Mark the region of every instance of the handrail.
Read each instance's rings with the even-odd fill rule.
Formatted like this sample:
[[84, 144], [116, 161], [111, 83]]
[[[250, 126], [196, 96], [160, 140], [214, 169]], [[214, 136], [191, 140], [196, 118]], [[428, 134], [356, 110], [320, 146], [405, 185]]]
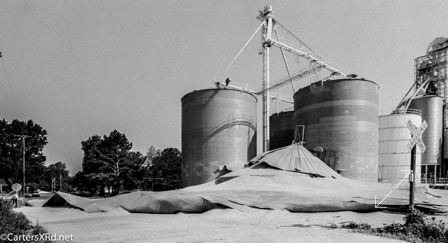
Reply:
[[431, 178], [421, 178], [421, 183], [424, 184], [443, 184], [448, 185], [448, 178], [437, 178], [435, 179]]
[[400, 114], [411, 114], [422, 115], [422, 111], [418, 109], [409, 109], [405, 112], [402, 110], [397, 109], [395, 110], [390, 110], [380, 111], [379, 114], [381, 116], [385, 115]]

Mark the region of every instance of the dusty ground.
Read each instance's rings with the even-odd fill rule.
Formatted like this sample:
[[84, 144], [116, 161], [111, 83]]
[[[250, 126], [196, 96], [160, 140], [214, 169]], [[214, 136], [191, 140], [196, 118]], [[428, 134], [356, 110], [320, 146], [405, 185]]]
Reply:
[[87, 213], [80, 210], [68, 208], [40, 208], [41, 202], [37, 200], [33, 200], [34, 207], [23, 207], [16, 210], [24, 213], [34, 223], [38, 222], [51, 232], [60, 235], [67, 235], [72, 234], [75, 242], [283, 242], [373, 242], [377, 243], [386, 242], [401, 242], [399, 241], [354, 233], [341, 229], [329, 229], [321, 226], [327, 226], [333, 223], [338, 224], [350, 221], [365, 222], [379, 227], [384, 223], [402, 222], [403, 215], [399, 214], [378, 212], [365, 214], [350, 212], [322, 213], [290, 213], [285, 211], [261, 210], [254, 210], [251, 214], [231, 209], [214, 210], [201, 214], [177, 214], [171, 215], [149, 214], [131, 214], [124, 211], [118, 211], [110, 213]]

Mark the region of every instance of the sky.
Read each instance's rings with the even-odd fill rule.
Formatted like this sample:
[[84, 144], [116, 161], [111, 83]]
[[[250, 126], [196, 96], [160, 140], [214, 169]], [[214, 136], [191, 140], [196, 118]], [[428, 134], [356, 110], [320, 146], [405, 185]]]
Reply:
[[[161, 149], [171, 147], [181, 148], [181, 98], [191, 91], [214, 87], [215, 80], [231, 77], [234, 84], [249, 87], [254, 90], [260, 89], [262, 76], [262, 58], [257, 53], [260, 48], [260, 36], [256, 37], [227, 72], [227, 67], [260, 23], [256, 18], [258, 11], [268, 4], [272, 5], [276, 19], [320, 55], [345, 72], [356, 74], [379, 84], [379, 113], [393, 110], [414, 81], [414, 59], [425, 54], [428, 44], [437, 36], [448, 36], [448, 1], [386, 0], [369, 1], [343, 0], [240, 1], [236, 0], [166, 0], [162, 1], [148, 0], [81, 0], [73, 1], [27, 0], [2, 0], [0, 4], [0, 50], [3, 56], [0, 71], [0, 117], [9, 120], [32, 120], [48, 131], [48, 143], [44, 150], [48, 164], [64, 161], [72, 175], [81, 169], [82, 157], [81, 142], [94, 135], [106, 135], [115, 129], [125, 134], [133, 144], [133, 150], [144, 153], [151, 146]], [[273, 50], [271, 83], [285, 76], [286, 72], [279, 52]], [[286, 98], [292, 98], [293, 91], [289, 86], [274, 93]], [[316, 79], [317, 75], [295, 82], [296, 87], [303, 87]], [[298, 69], [307, 63], [288, 56], [289, 64]], [[272, 113], [287, 108], [287, 104], [273, 105]]]

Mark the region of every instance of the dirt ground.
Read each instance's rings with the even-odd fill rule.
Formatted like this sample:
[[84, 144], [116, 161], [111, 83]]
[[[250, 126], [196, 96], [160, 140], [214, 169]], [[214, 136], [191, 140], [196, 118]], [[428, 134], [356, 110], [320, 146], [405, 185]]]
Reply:
[[33, 207], [23, 207], [16, 210], [25, 214], [33, 223], [37, 222], [51, 232], [60, 235], [73, 235], [74, 242], [342, 242], [373, 242], [377, 243], [386, 242], [402, 242], [400, 241], [355, 233], [340, 229], [329, 229], [324, 226], [352, 221], [363, 222], [378, 226], [395, 222], [402, 222], [403, 215], [394, 213], [377, 212], [364, 214], [351, 212], [319, 213], [291, 213], [286, 211], [270, 210], [255, 210], [249, 213], [231, 209], [215, 209], [202, 214], [131, 214], [123, 210], [105, 213], [89, 213], [73, 208], [41, 208], [42, 201], [32, 200]]

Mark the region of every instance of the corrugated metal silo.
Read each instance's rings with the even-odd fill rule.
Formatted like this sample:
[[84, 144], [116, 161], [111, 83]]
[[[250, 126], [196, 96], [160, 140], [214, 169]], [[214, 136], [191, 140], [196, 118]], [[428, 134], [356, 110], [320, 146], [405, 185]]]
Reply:
[[294, 125], [305, 125], [305, 146], [309, 148], [322, 147], [324, 152], [318, 156], [332, 168], [339, 172], [345, 177], [367, 181], [378, 181], [378, 85], [374, 82], [362, 79], [350, 79], [344, 78], [315, 83], [299, 90], [294, 96]]
[[214, 180], [219, 174], [218, 170], [220, 166], [232, 163], [245, 163], [256, 155], [256, 120], [257, 100], [255, 96], [251, 94], [237, 90], [227, 89], [206, 89], [189, 93], [182, 98], [182, 181], [183, 187], [195, 185]]
[[270, 116], [270, 150], [271, 150], [289, 145], [292, 143], [294, 131], [293, 119], [294, 111], [287, 111], [285, 112], [276, 113]]
[[[408, 175], [410, 169], [411, 151], [408, 150], [407, 145], [411, 139], [411, 135], [406, 123], [409, 119], [415, 126], [420, 126], [422, 119], [420, 114], [392, 114], [379, 117], [379, 141], [378, 174], [380, 182], [389, 183], [400, 183], [400, 181]], [[421, 171], [421, 153], [419, 149], [417, 149], [416, 158], [416, 183], [420, 183]], [[402, 184], [409, 183], [406, 179]]]
[[[448, 129], [446, 126], [443, 130], [443, 151], [442, 170], [442, 177], [447, 178], [448, 178]], [[448, 120], [448, 107], [445, 108], [445, 112], [444, 119], [447, 120]], [[446, 122], [445, 123], [446, 125]]]
[[413, 99], [409, 107], [413, 109], [417, 109], [422, 111], [422, 119], [426, 121], [428, 125], [428, 127], [421, 137], [426, 147], [426, 151], [422, 153], [421, 166], [422, 183], [433, 183], [443, 175], [441, 162], [443, 156], [442, 152], [443, 124], [443, 100], [441, 97], [433, 95], [426, 95], [428, 96], [423, 96]]
[[409, 108], [414, 109], [420, 110], [422, 113], [422, 120], [426, 121], [428, 127], [421, 137], [426, 147], [426, 151], [422, 154], [421, 165], [433, 165], [441, 163], [442, 151], [443, 108], [443, 101], [441, 97], [435, 96], [424, 96], [413, 99], [409, 107]]
[[[444, 139], [443, 140], [443, 159], [447, 161], [445, 162], [448, 162], [448, 128], [444, 128], [443, 135]], [[445, 119], [447, 119], [446, 117]], [[448, 164], [446, 165], [448, 166]], [[448, 167], [447, 168], [448, 171]], [[448, 175], [447, 176], [448, 178]]]

